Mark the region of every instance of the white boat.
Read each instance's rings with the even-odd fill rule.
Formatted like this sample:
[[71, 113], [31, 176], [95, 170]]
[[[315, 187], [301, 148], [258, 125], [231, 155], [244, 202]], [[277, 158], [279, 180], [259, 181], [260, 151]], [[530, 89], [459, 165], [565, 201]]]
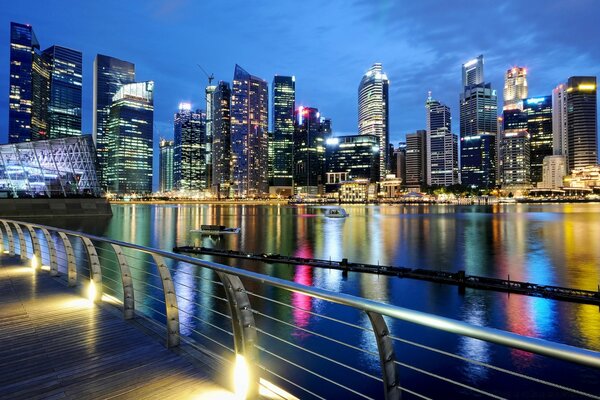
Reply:
[[325, 216], [329, 218], [345, 218], [349, 216], [349, 215], [343, 208], [339, 207], [335, 208], [330, 208], [326, 210]]
[[201, 225], [200, 229], [194, 229], [189, 232], [193, 233], [197, 233], [205, 235], [211, 235], [232, 234], [236, 234], [240, 232], [240, 227], [227, 227], [223, 225]]

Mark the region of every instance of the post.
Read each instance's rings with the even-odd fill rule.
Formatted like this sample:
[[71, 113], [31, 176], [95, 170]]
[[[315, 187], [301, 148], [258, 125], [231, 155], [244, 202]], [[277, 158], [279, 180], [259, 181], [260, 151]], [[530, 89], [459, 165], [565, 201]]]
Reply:
[[178, 347], [180, 343], [180, 332], [178, 307], [176, 295], [172, 277], [163, 257], [157, 254], [152, 253], [152, 256], [156, 264], [162, 283], [165, 302], [166, 313], [165, 314], [167, 319], [166, 323], [167, 333], [166, 347]]
[[21, 228], [19, 224], [14, 222], [13, 223], [13, 227], [14, 225], [16, 231], [19, 238], [20, 253], [19, 254], [21, 260], [27, 258], [27, 249], [26, 244], [25, 237]]
[[239, 277], [221, 272], [216, 272], [224, 286], [227, 298], [231, 316], [235, 348], [236, 353], [243, 356], [247, 364], [249, 372], [249, 389], [246, 398], [251, 399], [258, 398], [259, 380], [256, 365], [258, 356], [256, 346], [257, 337], [256, 326], [249, 299], [244, 287]]
[[37, 236], [34, 229], [31, 225], [27, 224], [25, 225], [29, 233], [32, 244], [33, 256], [36, 260], [37, 265], [35, 265], [34, 265], [36, 270], [38, 265], [41, 266], [42, 262], [42, 258], [41, 249], [38, 237]]
[[112, 243], [111, 245], [116, 255], [120, 270], [123, 289], [123, 311], [124, 319], [134, 319], [134, 294], [132, 277], [128, 263], [120, 246]]
[[65, 250], [65, 254], [67, 258], [67, 268], [68, 286], [73, 288], [76, 284], [77, 280], [77, 273], [74, 252], [71, 243], [66, 234], [60, 231], [57, 232], [62, 241]]
[[48, 247], [50, 264], [50, 276], [58, 276], [58, 265], [57, 260], [56, 249], [54, 243], [50, 234], [48, 230], [44, 228], [40, 228], [45, 238]]
[[90, 278], [93, 283], [95, 287], [95, 296], [93, 300], [95, 302], [101, 302], [103, 288], [102, 287], [102, 277], [101, 268], [98, 256], [95, 247], [89, 238], [85, 237], [80, 237], [83, 243], [87, 253], [89, 262]]
[[7, 235], [9, 246], [9, 256], [14, 257], [15, 255], [15, 246], [14, 237], [12, 231], [12, 230], [9, 225], [6, 221], [2, 221], [2, 223], [5, 229]]
[[385, 400], [397, 400], [401, 399], [401, 391], [399, 385], [399, 377], [397, 367], [395, 363], [395, 354], [392, 341], [389, 335], [389, 330], [385, 321], [381, 315], [377, 313], [369, 311], [365, 311], [369, 318], [374, 332], [380, 358], [380, 362], [384, 387], [384, 396]]

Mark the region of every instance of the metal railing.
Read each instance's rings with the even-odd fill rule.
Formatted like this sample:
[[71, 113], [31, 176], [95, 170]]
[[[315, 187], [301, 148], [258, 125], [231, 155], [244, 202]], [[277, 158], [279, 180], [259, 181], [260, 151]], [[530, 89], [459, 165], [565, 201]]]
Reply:
[[[432, 398], [426, 393], [418, 392], [410, 383], [415, 376], [434, 380], [439, 385], [455, 388], [458, 398], [472, 394], [478, 397], [505, 398], [506, 390], [498, 394], [491, 388], [459, 380], [457, 374], [409, 361], [403, 354], [426, 352], [432, 357], [466, 364], [473, 368], [483, 368], [506, 379], [519, 379], [527, 384], [538, 385], [575, 397], [600, 399], [597, 394], [500, 366], [432, 346], [389, 330], [389, 321], [426, 327], [441, 335], [451, 334], [461, 338], [473, 338], [499, 347], [499, 351], [520, 350], [582, 367], [596, 376], [600, 367], [600, 353], [585, 349], [525, 336], [318, 288], [250, 271], [161, 250], [73, 231], [21, 221], [0, 220], [0, 245], [5, 253], [31, 259], [34, 267], [41, 265], [53, 276], [64, 275], [70, 287], [85, 282], [94, 282], [96, 302], [101, 302], [105, 293], [120, 302], [125, 320], [139, 315], [164, 324], [166, 347], [177, 347], [183, 334], [212, 354], [243, 356], [248, 368], [247, 398], [257, 398], [261, 380], [267, 380], [302, 398], [325, 398], [329, 397], [398, 399], [405, 395], [412, 398]], [[331, 305], [332, 313], [317, 312], [303, 304], [308, 300]], [[363, 315], [369, 322], [361, 325], [341, 317], [349, 312]], [[285, 301], [259, 293], [264, 286], [278, 292]], [[371, 338], [367, 340], [346, 340], [350, 336]], [[378, 384], [381, 391], [374, 393], [368, 390]], [[308, 318], [320, 322], [311, 326], [305, 322]], [[297, 321], [282, 317], [291, 313], [296, 316]], [[352, 331], [346, 335], [337, 334], [342, 330]]]

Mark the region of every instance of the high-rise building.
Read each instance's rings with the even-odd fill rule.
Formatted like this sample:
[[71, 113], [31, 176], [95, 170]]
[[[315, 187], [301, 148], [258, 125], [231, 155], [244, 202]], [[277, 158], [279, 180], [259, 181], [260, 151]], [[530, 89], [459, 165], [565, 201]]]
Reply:
[[462, 65], [462, 86], [465, 87], [473, 85], [478, 85], [484, 83], [484, 77], [483, 70], [484, 60], [483, 55], [479, 55], [479, 56], [475, 58], [470, 60]]
[[326, 186], [327, 192], [333, 192], [337, 190], [341, 182], [361, 179], [365, 179], [372, 183], [377, 181], [379, 174], [379, 138], [373, 135], [348, 135], [344, 136], [331, 137], [326, 140]]
[[522, 108], [524, 99], [528, 97], [527, 70], [523, 67], [514, 67], [507, 70], [505, 74], [504, 91], [503, 95], [504, 101], [503, 110], [507, 110], [519, 108]]
[[208, 189], [207, 146], [206, 123], [206, 114], [200, 110], [192, 111], [190, 103], [180, 103], [179, 110], [174, 117], [174, 185], [177, 190], [198, 191]]
[[227, 82], [220, 81], [215, 90], [213, 97], [213, 142], [212, 144], [213, 158], [212, 179], [213, 191], [218, 197], [229, 197], [230, 193], [231, 179], [231, 118], [230, 114], [231, 100], [231, 89]]
[[380, 63], [375, 63], [363, 76], [358, 89], [358, 126], [359, 134], [365, 134], [374, 135], [379, 138], [380, 158], [380, 169], [378, 181], [384, 178], [389, 167], [389, 157], [388, 153], [389, 135], [389, 81]]
[[427, 130], [418, 130], [414, 133], [410, 133], [406, 134], [406, 181], [404, 186], [415, 189], [420, 189], [426, 184], [427, 166]]
[[295, 100], [295, 76], [275, 76], [272, 85], [272, 127], [273, 131], [272, 144], [272, 178], [271, 185], [277, 187], [292, 187], [293, 175], [293, 148]]
[[110, 108], [108, 121], [106, 126], [108, 134], [107, 151], [109, 157], [106, 170], [109, 191], [119, 194], [134, 193], [148, 193], [152, 192], [153, 124], [153, 101], [154, 83], [150, 81], [122, 85], [115, 94]]
[[97, 54], [94, 60], [93, 73], [93, 129], [92, 133], [97, 152], [97, 170], [100, 183], [103, 188], [107, 188], [107, 166], [110, 154], [108, 152], [108, 133], [107, 125], [113, 98], [122, 85], [133, 83], [135, 82], [135, 64], [105, 55]]
[[174, 189], [173, 179], [174, 177], [174, 141], [171, 141], [161, 138], [159, 144], [160, 155], [159, 166], [159, 192], [168, 192]]
[[552, 155], [544, 158], [543, 163], [543, 179], [541, 187], [551, 189], [555, 189], [563, 187], [563, 179], [566, 174], [566, 164], [565, 157], [561, 155]]
[[216, 86], [210, 84], [205, 88], [206, 111], [206, 159], [206, 171], [207, 188], [212, 188], [212, 179], [213, 157], [213, 151], [212, 146], [214, 134], [214, 128], [213, 115], [214, 107], [213, 105]]
[[449, 186], [459, 183], [458, 172], [458, 141], [456, 136], [451, 131], [451, 117], [450, 108], [446, 105], [432, 98], [430, 92], [426, 102], [427, 159], [426, 184], [431, 185]]
[[323, 132], [321, 126], [321, 120], [319, 111], [315, 108], [301, 106], [296, 111], [294, 136], [293, 159], [293, 180], [294, 194], [305, 194], [314, 195], [323, 193], [325, 161], [325, 141]]
[[568, 166], [568, 159], [567, 110], [567, 101], [566, 97], [567, 93], [565, 84], [560, 84], [552, 91], [552, 121], [553, 143], [553, 155], [560, 155], [564, 156]]
[[396, 177], [401, 179], [403, 186], [406, 182], [406, 142], [399, 142], [398, 146], [395, 151], [396, 155]]
[[266, 81], [250, 74], [241, 67], [236, 64], [231, 95], [231, 141], [232, 163], [232, 186], [233, 194], [237, 197], [259, 197], [268, 194], [268, 90]]
[[530, 155], [531, 183], [537, 183], [542, 182], [543, 178], [543, 164], [544, 158], [553, 154], [552, 109], [552, 96], [543, 96], [539, 97], [529, 98], [523, 101], [523, 111], [526, 116], [527, 122], [527, 130], [530, 136]]
[[567, 156], [569, 172], [576, 168], [581, 168], [597, 164], [598, 162], [597, 145], [597, 94], [596, 77], [576, 76], [568, 78], [567, 87], [567, 131], [568, 151]]
[[502, 183], [503, 187], [522, 186], [527, 186], [531, 183], [530, 174], [530, 142], [529, 133], [525, 130], [510, 130], [504, 132], [502, 142]]

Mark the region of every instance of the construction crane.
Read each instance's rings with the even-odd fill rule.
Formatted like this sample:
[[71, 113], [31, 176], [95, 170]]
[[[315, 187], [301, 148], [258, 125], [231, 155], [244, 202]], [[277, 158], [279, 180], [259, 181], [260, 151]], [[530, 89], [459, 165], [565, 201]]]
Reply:
[[212, 82], [214, 79], [214, 74], [212, 73], [209, 75], [200, 64], [197, 64], [197, 65], [203, 72], [207, 77], [208, 79], [208, 85], [211, 86]]

